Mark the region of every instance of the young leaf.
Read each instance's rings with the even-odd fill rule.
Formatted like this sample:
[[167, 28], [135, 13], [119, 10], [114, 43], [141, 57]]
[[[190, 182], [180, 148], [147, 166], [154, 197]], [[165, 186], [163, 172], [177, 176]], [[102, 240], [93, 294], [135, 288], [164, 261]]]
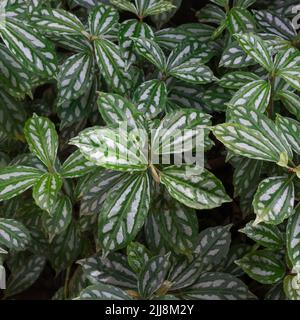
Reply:
[[99, 5], [95, 7], [89, 15], [89, 25], [90, 33], [94, 36], [100, 36], [106, 34], [118, 21], [119, 17], [118, 13], [115, 9], [110, 6], [105, 5], [103, 4], [99, 4]]
[[231, 34], [237, 34], [242, 33], [251, 32], [255, 31], [255, 21], [253, 17], [250, 12], [246, 9], [242, 8], [234, 7], [228, 12], [227, 17], [227, 27]]
[[263, 80], [256, 80], [251, 82], [240, 88], [240, 89], [232, 98], [227, 104], [233, 107], [243, 107], [247, 109], [252, 108], [263, 113], [268, 107], [271, 94], [271, 86], [267, 81]]
[[57, 69], [57, 65], [56, 56], [53, 45], [49, 42], [34, 29], [27, 24], [15, 19], [11, 20], [7, 19], [4, 26], [0, 25], [0, 35], [3, 41], [11, 52], [22, 65], [31, 72], [40, 74], [47, 77], [51, 77], [55, 76]]
[[57, 77], [58, 81], [58, 92], [59, 104], [61, 104], [66, 100], [74, 100], [78, 98], [84, 94], [89, 88], [91, 84], [93, 78], [94, 68], [94, 60], [91, 54], [87, 52], [76, 54], [67, 59], [63, 64]]
[[141, 244], [137, 242], [131, 242], [127, 247], [127, 255], [128, 263], [133, 271], [138, 274], [139, 273], [140, 273], [144, 266], [149, 260], [151, 256], [149, 252], [144, 245]]
[[143, 225], [149, 209], [150, 195], [150, 190], [149, 179], [147, 173], [142, 174], [134, 174], [126, 176], [115, 185], [110, 191], [105, 201], [99, 216], [98, 225], [98, 232], [101, 243], [105, 251], [112, 251], [123, 247], [133, 240], [137, 233]]
[[294, 210], [294, 202], [295, 198], [294, 191], [294, 185], [291, 178], [280, 176], [278, 177], [271, 177], [264, 180], [260, 183], [256, 193], [253, 200], [253, 207], [256, 214], [256, 219], [254, 225], [263, 222], [276, 225], [282, 222], [287, 218], [293, 214]]
[[261, 223], [255, 226], [253, 225], [253, 221], [250, 221], [245, 227], [239, 230], [241, 232], [245, 234], [250, 238], [258, 243], [263, 246], [272, 249], [281, 249], [284, 243], [282, 234], [280, 231], [276, 226], [263, 223]]
[[133, 98], [133, 103], [135, 104], [138, 111], [144, 114], [147, 119], [151, 119], [156, 117], [160, 113], [164, 111], [167, 100], [167, 88], [165, 83], [161, 81], [157, 80], [150, 80], [145, 82], [138, 87], [134, 93]]
[[46, 173], [40, 177], [35, 183], [33, 187], [33, 197], [36, 203], [40, 208], [49, 212], [50, 213], [56, 201], [57, 195], [62, 185], [62, 180], [60, 175], [56, 173]]
[[284, 283], [283, 288], [284, 286], [284, 292], [286, 296], [289, 300], [295, 300], [299, 301], [300, 299], [300, 292], [299, 288], [295, 288], [295, 287], [294, 283], [298, 276], [288, 275], [284, 278]]
[[49, 168], [53, 167], [55, 162], [57, 153], [58, 145], [58, 136], [56, 131], [55, 126], [48, 118], [38, 116], [34, 114], [32, 118], [28, 119], [25, 124], [24, 131], [25, 137], [29, 146], [31, 152], [36, 156]]
[[300, 212], [299, 207], [298, 205], [296, 211], [293, 216], [289, 218], [287, 227], [286, 231], [287, 237], [286, 242], [287, 240], [287, 251], [289, 258], [291, 261], [294, 267], [298, 270], [300, 266], [300, 252], [299, 248], [300, 238]]
[[26, 249], [30, 243], [31, 239], [30, 234], [26, 227], [24, 227], [21, 223], [16, 220], [12, 219], [0, 218], [0, 243], [8, 248], [18, 251], [21, 251]]
[[279, 281], [284, 277], [285, 273], [285, 267], [282, 261], [277, 258], [272, 252], [264, 251], [259, 251], [250, 253], [245, 256], [241, 259], [237, 260], [236, 263], [239, 266], [252, 278], [257, 281], [264, 284], [271, 284], [275, 283]]
[[183, 299], [208, 300], [241, 300], [252, 299], [256, 297], [249, 291], [247, 287], [242, 281], [235, 277], [229, 274], [223, 273], [213, 272], [209, 272], [201, 275], [196, 283], [184, 290], [181, 295]]
[[170, 264], [169, 260], [170, 254], [167, 254], [163, 256], [156, 256], [150, 259], [145, 265], [138, 277], [138, 290], [140, 294], [143, 298], [149, 298], [160, 288], [164, 281], [166, 277]]
[[81, 292], [79, 298], [78, 296], [78, 300], [132, 300], [132, 299], [126, 292], [122, 290], [117, 287], [112, 286], [103, 284], [98, 284], [96, 285], [88, 286], [87, 288], [82, 291]]
[[16, 196], [30, 188], [42, 175], [44, 172], [38, 169], [30, 167], [24, 166], [9, 166], [4, 168], [0, 169], [0, 201], [7, 200]]
[[248, 55], [268, 71], [271, 71], [273, 67], [273, 64], [271, 56], [266, 45], [260, 37], [252, 33], [248, 33], [246, 34], [236, 34], [235, 37], [239, 44]]
[[160, 176], [161, 182], [167, 189], [172, 197], [189, 207], [197, 209], [209, 209], [217, 207], [224, 203], [232, 201], [226, 193], [222, 184], [214, 175], [205, 169], [203, 169], [202, 173], [199, 173], [199, 167], [196, 171], [194, 166], [188, 165], [184, 165], [182, 166], [171, 166], [166, 168], [162, 171]]

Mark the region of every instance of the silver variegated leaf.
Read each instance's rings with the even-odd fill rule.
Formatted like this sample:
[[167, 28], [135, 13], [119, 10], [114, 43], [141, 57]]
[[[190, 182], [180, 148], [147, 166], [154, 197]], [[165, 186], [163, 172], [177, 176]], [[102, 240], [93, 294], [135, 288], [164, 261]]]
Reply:
[[242, 268], [250, 277], [259, 282], [265, 284], [271, 284], [275, 283], [279, 281], [284, 277], [285, 273], [285, 266], [282, 261], [277, 258], [272, 252], [268, 251], [256, 251], [258, 252], [249, 253], [242, 258], [236, 261], [236, 264]]
[[231, 235], [229, 231], [232, 225], [228, 225], [223, 227], [221, 226], [208, 228], [204, 230], [199, 234], [198, 239], [198, 243], [194, 251], [194, 252], [200, 256], [203, 264], [207, 266], [212, 264], [213, 265], [217, 265], [226, 257], [229, 250], [230, 245], [231, 241]]
[[140, 55], [156, 66], [160, 71], [165, 71], [167, 64], [166, 58], [162, 50], [158, 45], [157, 43], [152, 40], [143, 37], [141, 38], [133, 38], [135, 45], [135, 49], [139, 55]]
[[291, 114], [295, 115], [298, 120], [300, 120], [300, 102], [299, 95], [293, 92], [285, 90], [282, 90], [276, 93], [277, 97], [279, 97], [281, 101], [285, 107]]
[[254, 299], [255, 297], [248, 289], [246, 285], [242, 281], [235, 277], [229, 274], [216, 272], [209, 272], [201, 275], [196, 283], [186, 289], [180, 294], [183, 299], [208, 300], [243, 300]]
[[65, 100], [74, 100], [78, 98], [84, 94], [89, 88], [91, 84], [93, 78], [94, 68], [94, 60], [92, 55], [88, 52], [82, 52], [74, 55], [68, 58], [63, 64], [57, 77], [58, 83], [58, 104], [62, 104]]
[[94, 170], [96, 167], [93, 163], [89, 161], [81, 154], [80, 150], [77, 150], [74, 152], [66, 159], [61, 168], [60, 173], [63, 178], [76, 178], [85, 175], [90, 172]]
[[64, 232], [67, 228], [71, 222], [72, 218], [72, 204], [68, 196], [62, 196], [57, 198], [57, 200], [53, 206], [53, 207], [50, 214], [44, 214], [43, 221], [43, 223], [50, 240], [52, 240], [54, 236]]
[[296, 67], [290, 68], [286, 68], [279, 71], [277, 74], [281, 77], [289, 84], [294, 88], [299, 91], [300, 91], [300, 67], [298, 66]]
[[57, 62], [53, 44], [48, 41], [34, 29], [25, 23], [15, 19], [12, 20], [6, 19], [5, 24], [0, 26], [0, 34], [3, 41], [14, 56], [22, 65], [31, 72], [40, 74], [49, 77], [55, 76], [57, 69]]
[[226, 74], [219, 80], [218, 84], [224, 88], [233, 89], [237, 90], [246, 85], [250, 82], [260, 80], [260, 77], [255, 74], [251, 72], [243, 71], [235, 71]]
[[289, 300], [295, 300], [299, 301], [300, 299], [300, 290], [297, 283], [295, 286], [295, 282], [297, 282], [297, 276], [289, 275], [287, 275], [284, 280], [284, 286], [283, 284], [284, 290], [284, 292], [286, 296]]
[[201, 172], [198, 168], [191, 165], [186, 165], [178, 166], [174, 165], [166, 168], [160, 173], [160, 178], [161, 182], [167, 189], [172, 197], [189, 207], [197, 209], [209, 209], [218, 207], [223, 203], [230, 202], [231, 200], [227, 194], [221, 182], [211, 173], [205, 169]]
[[82, 291], [81, 290], [79, 297], [75, 300], [132, 300], [132, 298], [124, 291], [117, 287], [109, 285], [103, 284], [99, 284], [95, 285], [89, 286]]
[[251, 32], [255, 31], [255, 21], [251, 13], [246, 9], [244, 8], [234, 7], [228, 12], [227, 17], [227, 27], [231, 34], [237, 34], [242, 33]]
[[84, 157], [96, 165], [111, 169], [122, 171], [143, 171], [147, 169], [148, 161], [144, 152], [145, 140], [147, 136], [144, 129], [140, 129], [138, 130], [134, 129], [130, 131], [126, 123], [123, 122], [124, 126], [120, 125], [119, 128], [102, 128], [94, 127], [86, 129], [80, 132], [80, 135], [70, 140], [70, 143], [76, 145], [80, 150]]
[[138, 87], [134, 93], [133, 97], [133, 101], [135, 104], [138, 111], [142, 113], [147, 119], [151, 119], [156, 117], [160, 113], [164, 111], [167, 100], [167, 88], [165, 83], [161, 81], [157, 80], [150, 80], [143, 83]]
[[22, 193], [31, 187], [32, 187], [35, 182], [41, 177], [44, 172], [38, 169], [32, 167], [22, 166], [10, 166], [0, 169], [0, 201], [7, 200], [16, 196]]
[[112, 285], [127, 289], [136, 289], [137, 283], [137, 276], [130, 268], [127, 261], [126, 256], [119, 253], [112, 253], [106, 257], [102, 257], [96, 256], [85, 259], [79, 260], [77, 263], [81, 265], [86, 276], [92, 284], [96, 284], [103, 283]]
[[28, 119], [25, 124], [24, 131], [25, 137], [29, 146], [31, 152], [41, 160], [48, 168], [53, 168], [56, 158], [58, 146], [58, 136], [56, 131], [55, 126], [48, 118], [38, 116], [34, 114], [32, 118]]
[[156, 256], [148, 260], [148, 261], [144, 266], [138, 277], [138, 290], [140, 294], [143, 298], [150, 298], [163, 284], [169, 270], [170, 264], [169, 260], [170, 256], [169, 253], [163, 256]]
[[148, 175], [146, 173], [142, 174], [134, 174], [126, 176], [122, 179], [110, 190], [104, 203], [98, 221], [98, 232], [101, 243], [105, 251], [112, 251], [121, 248], [125, 246], [134, 239], [136, 235], [143, 225], [149, 209], [150, 195], [150, 184]]
[[17, 294], [25, 290], [34, 284], [42, 272], [44, 268], [46, 261], [45, 257], [36, 255], [34, 255], [22, 261], [22, 265], [12, 274], [8, 280], [7, 287], [5, 293], [6, 298]]
[[10, 249], [12, 249], [16, 251], [21, 251], [26, 249], [30, 243], [31, 239], [30, 234], [26, 227], [21, 223], [13, 219], [0, 218], [0, 244], [5, 246]]
[[280, 176], [274, 177], [267, 178], [260, 183], [257, 190], [253, 200], [253, 206], [256, 217], [254, 225], [263, 222], [276, 225], [283, 222], [283, 221], [294, 213], [294, 204], [295, 196], [294, 185], [292, 180], [293, 179], [285, 176]]
[[118, 22], [119, 16], [118, 12], [113, 8], [110, 6], [104, 4], [100, 4], [94, 8], [93, 9], [89, 15], [89, 28], [92, 36], [102, 36], [104, 35]]
[[129, 1], [127, 0], [110, 0], [110, 3], [118, 8], [122, 10], [128, 11], [137, 15], [138, 15], [137, 9], [135, 5]]
[[256, 80], [249, 82], [238, 90], [228, 103], [231, 107], [243, 107], [247, 109], [252, 108], [263, 113], [268, 107], [271, 95], [271, 86], [267, 81], [263, 80]]
[[245, 34], [241, 34], [235, 35], [235, 37], [239, 44], [248, 55], [268, 71], [271, 71], [273, 67], [273, 64], [271, 56], [266, 45], [260, 37], [252, 33], [249, 33]]
[[33, 197], [36, 203], [41, 209], [45, 210], [50, 213], [52, 210], [57, 198], [57, 195], [62, 186], [62, 180], [60, 175], [56, 173], [45, 173], [36, 181], [33, 187]]
[[271, 225], [265, 223], [261, 223], [257, 225], [253, 226], [253, 221], [248, 222], [245, 227], [239, 230], [241, 232], [245, 234], [250, 238], [261, 245], [268, 248], [273, 249], [279, 249], [283, 247], [284, 243], [283, 235], [280, 231], [277, 226]]
[[295, 270], [294, 271], [298, 273], [299, 273], [300, 269], [300, 251], [299, 247], [300, 241], [300, 211], [299, 206], [298, 206], [295, 213], [292, 217], [289, 218], [287, 227], [286, 231], [287, 237], [286, 241], [287, 243], [287, 250], [288, 256], [293, 265]]

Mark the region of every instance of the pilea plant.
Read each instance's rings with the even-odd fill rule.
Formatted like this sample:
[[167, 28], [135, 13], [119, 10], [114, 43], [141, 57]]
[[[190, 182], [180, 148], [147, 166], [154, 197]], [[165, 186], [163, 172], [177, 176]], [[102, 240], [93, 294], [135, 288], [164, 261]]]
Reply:
[[46, 280], [52, 284], [46, 298], [59, 299], [120, 299], [124, 300], [155, 299], [165, 300], [182, 299], [300, 299], [300, 208], [298, 204], [300, 169], [300, 66], [299, 35], [291, 21], [297, 1], [273, 1], [271, 5], [264, 0], [215, 0], [193, 7], [193, 19], [176, 21], [182, 14], [180, 0], [39, 0], [6, 0], [1, 5], [0, 36], [0, 236], [0, 284], [4, 299], [17, 298], [19, 294], [30, 294], [32, 284]]

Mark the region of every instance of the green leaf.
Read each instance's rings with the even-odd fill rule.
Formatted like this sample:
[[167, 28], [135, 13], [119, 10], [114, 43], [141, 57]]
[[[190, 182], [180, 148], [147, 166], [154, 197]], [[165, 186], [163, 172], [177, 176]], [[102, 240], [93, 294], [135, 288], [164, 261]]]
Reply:
[[277, 74], [278, 72], [283, 71], [287, 69], [298, 67], [300, 66], [300, 55], [299, 50], [294, 47], [288, 47], [287, 49], [279, 51], [274, 60], [274, 70]]
[[109, 251], [116, 250], [125, 246], [134, 239], [136, 235], [143, 225], [149, 209], [150, 195], [150, 190], [149, 179], [147, 173], [142, 174], [135, 174], [127, 175], [121, 180], [110, 190], [104, 203], [98, 221], [98, 232], [101, 243], [105, 251]]
[[81, 21], [73, 14], [65, 10], [59, 9], [54, 9], [43, 7], [42, 9], [35, 12], [31, 16], [31, 21], [36, 28], [41, 32], [45, 33], [47, 35], [61, 35], [65, 34], [72, 35], [78, 35], [85, 31], [85, 28]]
[[167, 67], [167, 63], [166, 58], [162, 50], [158, 45], [157, 43], [152, 40], [148, 39], [141, 37], [143, 38], [132, 38], [135, 44], [135, 49], [139, 55], [140, 55], [156, 66], [159, 70], [163, 72], [165, 71]]
[[247, 235], [247, 236], [261, 245], [267, 248], [274, 249], [274, 250], [282, 248], [284, 243], [282, 234], [278, 228], [276, 226], [263, 223], [254, 226], [253, 223], [255, 221], [249, 221], [251, 222], [247, 223], [245, 227], [239, 230], [241, 232]]
[[94, 60], [92, 55], [88, 52], [82, 52], [74, 55], [65, 60], [63, 64], [57, 77], [58, 83], [58, 104], [62, 104], [66, 100], [74, 100], [78, 98], [84, 94], [88, 90], [91, 85], [93, 77], [94, 71]]
[[31, 74], [27, 73], [24, 69], [21, 63], [18, 62], [15, 57], [7, 48], [7, 47], [1, 44], [0, 47], [0, 72], [1, 70], [0, 79], [0, 83], [3, 88], [12, 96], [16, 98], [24, 98], [25, 94], [30, 94], [31, 86]]
[[173, 200], [169, 199], [169, 201], [158, 201], [155, 206], [154, 210], [159, 212], [158, 217], [158, 221], [163, 237], [168, 245], [176, 252], [187, 255], [191, 254], [196, 244], [198, 232], [198, 222], [196, 213], [194, 210], [187, 208], [179, 203]]
[[169, 253], [163, 256], [156, 256], [150, 259], [144, 266], [138, 277], [138, 290], [140, 294], [144, 298], [149, 298], [160, 288], [164, 281], [167, 275], [169, 268], [170, 264], [169, 259], [170, 255]]
[[191, 151], [194, 147], [196, 142], [198, 150], [203, 148], [205, 143], [204, 140], [208, 138], [208, 130], [204, 130], [210, 125], [210, 115], [204, 113], [195, 109], [182, 109], [180, 110], [171, 112], [166, 115], [160, 123], [160, 124], [155, 131], [151, 143], [152, 143], [151, 150], [153, 156], [156, 155], [180, 154], [186, 151]]
[[294, 283], [296, 279], [297, 281], [297, 276], [289, 275], [287, 275], [284, 279], [284, 290], [286, 297], [290, 300], [295, 300], [299, 301], [300, 299], [300, 289], [295, 287]]
[[300, 238], [300, 230], [299, 232], [300, 224], [300, 212], [299, 207], [298, 205], [296, 211], [293, 216], [289, 218], [287, 227], [286, 232], [287, 237], [286, 235], [287, 250], [288, 256], [292, 263], [295, 268], [295, 269], [299, 274], [300, 260], [300, 252], [299, 248]]
[[253, 17], [250, 12], [246, 9], [237, 7], [233, 7], [227, 14], [227, 27], [231, 34], [237, 34], [242, 33], [251, 32], [255, 31], [255, 21]]
[[300, 91], [300, 67], [298, 66], [296, 67], [290, 68], [286, 68], [281, 70], [277, 72], [277, 75], [281, 77], [294, 88], [299, 91]]
[[0, 169], [0, 201], [7, 200], [16, 196], [22, 193], [28, 189], [41, 177], [44, 172], [35, 168], [24, 166], [9, 166], [4, 168]]
[[235, 277], [229, 274], [216, 272], [209, 272], [201, 275], [195, 284], [186, 289], [181, 293], [181, 297], [185, 299], [200, 300], [241, 300], [252, 299], [256, 297], [249, 291], [247, 287], [242, 281]]
[[123, 288], [130, 289], [136, 289], [137, 279], [136, 275], [130, 268], [128, 264], [126, 256], [119, 253], [110, 253], [107, 257], [103, 257], [95, 256], [85, 259], [79, 260], [77, 263], [81, 265], [86, 276], [92, 284], [97, 284], [102, 283], [109, 284]]
[[223, 52], [219, 65], [219, 67], [234, 68], [239, 68], [244, 67], [255, 64], [255, 61], [241, 49], [239, 45], [235, 41], [233, 42], [227, 46]]
[[127, 0], [110, 0], [110, 3], [114, 5], [120, 9], [123, 10], [128, 11], [137, 15], [138, 15], [137, 9], [135, 5], [129, 1]]
[[264, 30], [266, 32], [277, 35], [283, 38], [284, 39], [289, 40], [297, 35], [294, 28], [290, 20], [289, 19], [279, 15], [275, 14], [275, 13], [268, 10], [253, 10], [254, 14], [255, 17], [257, 21]]
[[281, 101], [285, 107], [291, 114], [295, 115], [298, 120], [300, 120], [300, 100], [298, 95], [290, 91], [284, 90], [282, 90], [278, 92], [277, 91], [276, 96], [280, 98]]
[[224, 10], [215, 5], [209, 4], [208, 4], [201, 9], [201, 10], [196, 13], [196, 16], [200, 22], [207, 23], [211, 23], [219, 25], [225, 20], [226, 16]]
[[25, 290], [33, 285], [39, 277], [43, 270], [46, 262], [46, 260], [43, 256], [34, 255], [22, 261], [22, 265], [16, 270], [14, 272], [10, 277], [8, 281], [7, 288], [5, 292], [5, 298], [10, 297], [19, 293]]
[[33, 187], [33, 197], [36, 203], [40, 208], [49, 212], [50, 213], [56, 201], [57, 197], [57, 195], [62, 186], [62, 180], [60, 175], [56, 173], [45, 173], [36, 181]]
[[30, 243], [31, 239], [30, 234], [26, 227], [24, 227], [24, 225], [17, 221], [12, 219], [0, 218], [0, 243], [10, 249], [12, 249], [18, 251], [22, 251], [26, 249]]
[[294, 209], [293, 211], [295, 197], [294, 190], [294, 185], [291, 178], [289, 178], [282, 176], [277, 177], [271, 177], [264, 180], [260, 183], [256, 193], [253, 200], [253, 207], [256, 214], [256, 219], [254, 225], [263, 222], [276, 225], [282, 222], [294, 213]]
[[137, 110], [143, 114], [147, 119], [151, 119], [156, 117], [160, 113], [164, 111], [167, 100], [167, 88], [165, 83], [159, 80], [150, 80], [143, 83], [138, 87], [134, 93], [133, 98], [133, 102], [136, 106]]
[[139, 117], [136, 107], [127, 99], [119, 95], [105, 92], [100, 92], [99, 97], [97, 101], [99, 111], [104, 121], [109, 125], [114, 125], [124, 121], [127, 121], [130, 126], [135, 127], [137, 126], [137, 120]]
[[128, 263], [131, 268], [134, 272], [138, 274], [142, 270], [144, 266], [148, 261], [151, 257], [151, 256], [148, 250], [147, 250], [145, 246], [137, 242], [131, 242], [127, 247], [127, 255]]
[[211, 265], [217, 265], [227, 256], [229, 249], [231, 241], [231, 235], [229, 231], [232, 225], [225, 226], [221, 226], [208, 228], [199, 233], [198, 240], [198, 244], [195, 249], [194, 252], [198, 254], [201, 258], [202, 263], [207, 266]]
[[146, 170], [148, 164], [148, 160], [143, 152], [146, 137], [146, 133], [144, 129], [129, 131], [125, 123], [125, 127], [121, 125], [119, 128], [102, 128], [94, 127], [83, 130], [76, 138], [71, 139], [70, 143], [76, 145], [80, 150], [84, 157], [96, 165], [111, 169], [122, 171], [142, 171]]
[[235, 37], [239, 44], [248, 55], [268, 71], [271, 71], [273, 67], [273, 64], [271, 56], [266, 45], [260, 37], [252, 33], [248, 33], [246, 34], [236, 34]]
[[160, 176], [161, 182], [167, 189], [172, 197], [189, 207], [197, 209], [209, 209], [218, 207], [223, 203], [230, 202], [231, 200], [226, 193], [222, 184], [214, 175], [205, 169], [201, 172], [199, 172], [199, 168], [189, 165], [184, 165], [182, 166], [171, 166], [166, 168], [162, 171]]
[[95, 53], [98, 65], [101, 71], [104, 76], [104, 79], [108, 85], [114, 91], [121, 94], [126, 94], [131, 88], [131, 82], [130, 75], [125, 70], [126, 65], [121, 55], [121, 51], [119, 47], [111, 41], [104, 39], [98, 40], [98, 39], [94, 41]]
[[56, 131], [55, 126], [48, 118], [38, 116], [34, 114], [32, 118], [28, 119], [25, 124], [24, 131], [25, 137], [29, 146], [31, 152], [36, 156], [49, 168], [53, 167], [55, 163], [57, 153], [58, 145], [58, 136]]
[[261, 79], [255, 74], [250, 72], [244, 71], [235, 71], [226, 74], [222, 76], [218, 83], [221, 86], [225, 88], [238, 90], [246, 85], [250, 82], [256, 81]]
[[40, 74], [45, 76], [52, 77], [56, 75], [57, 65], [56, 56], [53, 45], [49, 42], [34, 29], [25, 23], [15, 19], [14, 20], [6, 19], [5, 25], [0, 25], [0, 35], [3, 41], [11, 52], [22, 65], [31, 72]]
[[132, 300], [132, 298], [124, 291], [114, 286], [102, 284], [98, 284], [96, 285], [88, 286], [87, 288], [82, 291], [81, 292], [79, 298], [76, 300]]
[[162, 0], [152, 1], [154, 0], [137, 0], [136, 2], [137, 10], [139, 14], [139, 16], [143, 17], [147, 17], [147, 16], [160, 14], [171, 10], [175, 8], [175, 7], [170, 1]]
[[115, 171], [106, 170], [102, 170], [95, 173], [91, 175], [88, 181], [86, 181], [84, 188], [83, 193], [80, 204], [80, 216], [87, 215], [97, 215], [101, 209], [102, 205], [106, 198], [109, 190], [114, 186], [124, 177], [124, 173]]
[[248, 83], [239, 89], [239, 90], [232, 98], [227, 104], [233, 107], [243, 107], [246, 109], [252, 108], [263, 113], [268, 107], [271, 95], [271, 86], [267, 81], [263, 80], [255, 80]]
[[111, 28], [118, 22], [119, 16], [118, 12], [113, 8], [109, 6], [103, 4], [99, 4], [99, 5], [95, 7], [89, 15], [89, 25], [90, 33], [95, 36], [100, 36], [105, 34], [110, 31]]
[[94, 164], [86, 159], [81, 153], [80, 150], [77, 150], [71, 154], [65, 161], [62, 166], [60, 172], [61, 176], [65, 178], [76, 178], [85, 175], [90, 172], [96, 168]]
[[59, 235], [59, 234], [64, 232], [67, 228], [71, 222], [72, 218], [72, 204], [68, 196], [62, 196], [57, 198], [57, 200], [51, 209], [51, 213], [49, 214], [44, 214], [43, 221], [44, 226], [49, 236], [50, 240], [52, 240], [54, 236]]
[[282, 115], [277, 114], [276, 121], [276, 125], [281, 129], [285, 136], [291, 147], [296, 153], [300, 154], [300, 145], [299, 141], [300, 131], [300, 124], [298, 121], [291, 118], [285, 117], [280, 116]]
[[49, 257], [51, 264], [56, 271], [58, 273], [72, 265], [78, 256], [80, 249], [81, 244], [80, 241], [80, 234], [77, 225], [73, 222], [71, 222], [66, 230], [55, 237], [54, 238], [51, 244], [50, 251], [50, 255]]
[[285, 267], [282, 261], [277, 258], [272, 252], [266, 251], [259, 251], [250, 253], [245, 256], [241, 259], [237, 260], [236, 263], [239, 266], [252, 278], [260, 283], [267, 284], [271, 284], [275, 283], [279, 281], [284, 277], [285, 273]]

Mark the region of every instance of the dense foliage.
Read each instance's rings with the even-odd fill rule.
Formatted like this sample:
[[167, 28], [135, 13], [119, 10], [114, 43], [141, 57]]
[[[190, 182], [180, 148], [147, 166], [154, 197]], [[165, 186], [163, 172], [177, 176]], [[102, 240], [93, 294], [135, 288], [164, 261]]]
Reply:
[[[196, 22], [187, 22], [177, 25], [172, 21], [185, 0], [6, 0], [1, 5], [0, 34], [0, 146], [0, 284], [5, 299], [16, 298], [33, 285], [46, 282], [52, 299], [254, 299], [258, 298], [300, 300], [300, 147], [300, 37], [291, 21], [295, 16], [294, 7], [297, 1], [242, 0], [212, 0], [195, 13]], [[195, 151], [195, 136], [189, 134], [182, 139], [177, 134], [185, 130], [203, 133], [201, 146], [205, 153], [205, 168], [201, 170], [186, 162], [178, 164], [175, 160], [178, 155], [178, 141], [186, 146], [180, 152]], [[171, 158], [171, 164], [153, 163], [145, 149], [160, 159], [164, 156]], [[144, 146], [154, 129], [156, 133], [150, 145]]]

